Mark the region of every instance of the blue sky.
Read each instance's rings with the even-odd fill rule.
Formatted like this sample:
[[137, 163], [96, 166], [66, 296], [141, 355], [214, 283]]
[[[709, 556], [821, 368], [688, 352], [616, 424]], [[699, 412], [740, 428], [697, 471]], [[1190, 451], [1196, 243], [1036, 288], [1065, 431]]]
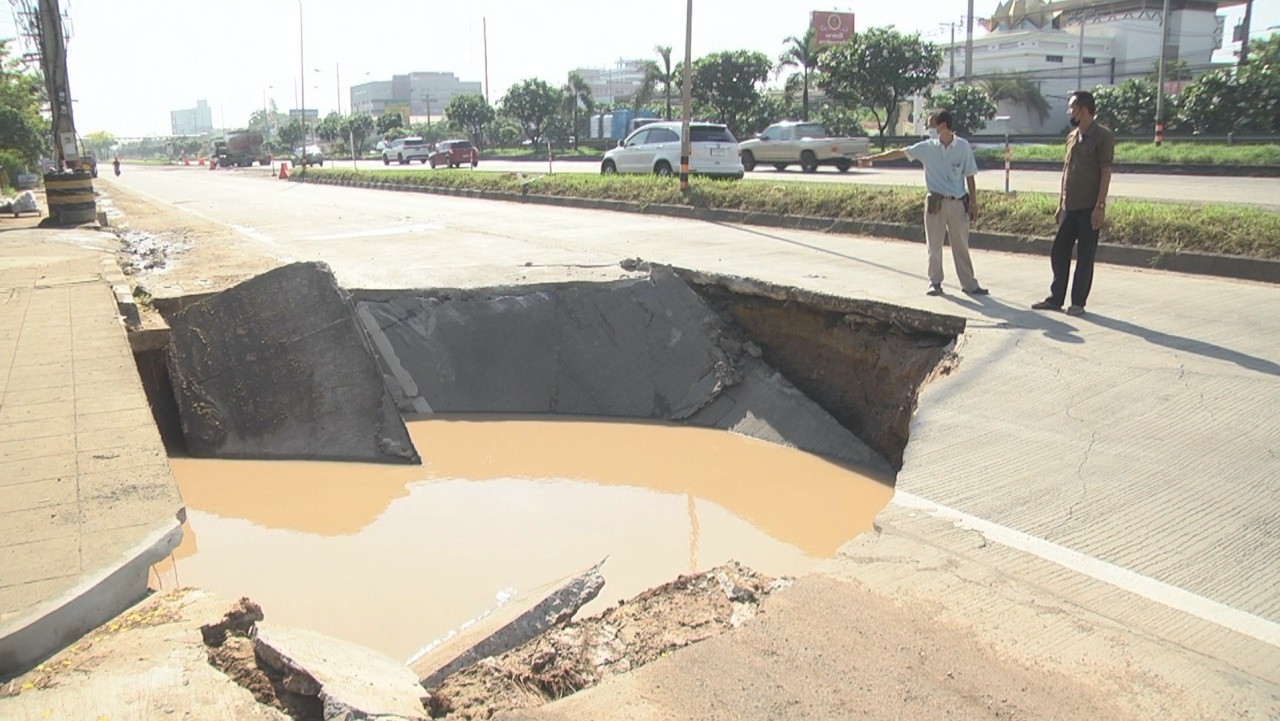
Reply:
[[[571, 0], [544, 3], [489, 0], [442, 4], [410, 0], [368, 0], [362, 3], [301, 0], [305, 35], [305, 67], [299, 63], [299, 4], [297, 0], [61, 0], [72, 19], [74, 35], [69, 50], [69, 70], [79, 132], [106, 129], [124, 138], [168, 132], [171, 109], [193, 107], [199, 98], [212, 105], [214, 124], [239, 125], [267, 99], [274, 99], [281, 109], [294, 107], [298, 76], [305, 73], [307, 105], [326, 113], [336, 108], [339, 86], [345, 111], [351, 84], [410, 71], [452, 71], [465, 80], [484, 81], [482, 18], [488, 19], [490, 97], [495, 103], [507, 86], [531, 75], [558, 83], [575, 67], [602, 67], [623, 58], [652, 57], [654, 44], [683, 47], [685, 0], [647, 0], [629, 3]], [[901, 31], [918, 31], [939, 42], [949, 42], [949, 32], [938, 24], [960, 20], [966, 9], [965, 0], [913, 0], [909, 3], [862, 2], [842, 5], [812, 5], [785, 0], [694, 0], [694, 56], [720, 50], [747, 48], [778, 56], [786, 35], [803, 33], [811, 10], [854, 11], [858, 28], [893, 24]], [[1280, 2], [1256, 0], [1253, 23], [1255, 31], [1280, 24]], [[10, 15], [0, 7], [0, 39], [15, 35]], [[978, 0], [975, 15], [990, 15], [996, 0]], [[1243, 13], [1241, 7], [1226, 10], [1228, 33]]]

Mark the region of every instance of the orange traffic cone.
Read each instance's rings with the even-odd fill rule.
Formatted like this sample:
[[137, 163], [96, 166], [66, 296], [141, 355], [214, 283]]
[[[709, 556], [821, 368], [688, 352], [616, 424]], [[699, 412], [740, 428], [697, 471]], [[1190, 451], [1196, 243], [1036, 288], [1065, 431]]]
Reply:
[[209, 167], [211, 171], [216, 169], [217, 165], [217, 160], [214, 158], [210, 158]]
[[207, 163], [205, 163], [205, 158], [202, 156], [198, 158], [198, 164], [199, 166], [203, 166]]
[[281, 161], [280, 165], [280, 169], [278, 179], [288, 179], [288, 165], [287, 161]]

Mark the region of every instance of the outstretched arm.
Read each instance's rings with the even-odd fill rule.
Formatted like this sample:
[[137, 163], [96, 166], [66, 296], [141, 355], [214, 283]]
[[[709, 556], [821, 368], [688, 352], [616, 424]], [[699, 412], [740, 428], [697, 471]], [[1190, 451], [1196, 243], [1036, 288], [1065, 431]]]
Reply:
[[883, 160], [885, 161], [899, 159], [908, 157], [902, 149], [896, 149], [867, 156], [863, 156], [858, 159], [859, 167], [870, 167], [873, 161]]

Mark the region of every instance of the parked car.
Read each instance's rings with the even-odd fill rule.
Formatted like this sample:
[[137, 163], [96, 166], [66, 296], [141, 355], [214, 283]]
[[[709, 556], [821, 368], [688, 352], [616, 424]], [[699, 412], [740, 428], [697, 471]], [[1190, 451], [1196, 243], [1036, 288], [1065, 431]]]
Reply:
[[746, 171], [752, 171], [757, 164], [769, 164], [781, 172], [791, 165], [799, 164], [805, 173], [814, 173], [820, 165], [833, 165], [841, 172], [847, 172], [855, 163], [858, 156], [866, 154], [869, 149], [869, 140], [865, 138], [852, 138], [830, 137], [825, 128], [817, 123], [786, 121], [772, 124], [756, 137], [741, 142], [742, 163]]
[[308, 145], [305, 149], [305, 155], [302, 147], [295, 148], [292, 155], [292, 160], [295, 166], [312, 165], [324, 166], [324, 156], [322, 151], [318, 145]]
[[[617, 173], [652, 173], [662, 176], [669, 176], [679, 171], [682, 138], [681, 134], [682, 126], [680, 122], [655, 122], [639, 128], [618, 142], [618, 146], [605, 153], [600, 172], [605, 175]], [[690, 124], [690, 173], [715, 177], [739, 179], [743, 177], [744, 169], [740, 159], [738, 142], [725, 125], [700, 122]]]
[[400, 164], [405, 165], [416, 159], [424, 164], [428, 162], [431, 152], [430, 148], [424, 139], [420, 137], [407, 137], [393, 140], [387, 143], [382, 150], [382, 158], [384, 165], [388, 165], [394, 160]]
[[446, 140], [440, 142], [430, 155], [428, 161], [432, 169], [442, 164], [450, 168], [461, 167], [465, 164], [475, 167], [478, 165], [479, 151], [469, 140]]

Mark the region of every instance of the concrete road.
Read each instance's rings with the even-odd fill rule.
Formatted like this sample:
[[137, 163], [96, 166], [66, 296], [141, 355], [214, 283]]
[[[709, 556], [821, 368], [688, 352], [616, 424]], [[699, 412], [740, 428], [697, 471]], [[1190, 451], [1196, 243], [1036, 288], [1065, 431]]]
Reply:
[[[1209, 177], [1138, 174], [1114, 174], [1111, 192], [1114, 197], [1198, 203], [1242, 203], [1280, 211], [1280, 178]], [[771, 182], [830, 182], [887, 185], [923, 186], [923, 171], [918, 168], [885, 168], [855, 169], [843, 174], [832, 168], [822, 168], [815, 174], [804, 174], [794, 167], [780, 172], [770, 168], [759, 168], [745, 177], [749, 180]], [[1024, 170], [1011, 172], [1011, 189], [1021, 192], [1059, 193], [1060, 173]], [[479, 170], [489, 172], [547, 173], [547, 162], [523, 161], [486, 161], [480, 163]], [[556, 161], [550, 167], [557, 173], [599, 173], [599, 163], [594, 161]], [[979, 190], [1004, 191], [1004, 174], [1002, 170], [987, 170], [979, 173], [977, 179]], [[414, 172], [467, 172], [458, 170], [435, 169], [417, 163], [406, 166], [390, 165], [386, 169]], [[385, 169], [381, 161], [360, 161], [355, 165], [362, 169]], [[351, 168], [352, 161], [331, 160], [325, 167]]]
[[[953, 283], [949, 259], [945, 297], [925, 297], [924, 247], [913, 243], [456, 198], [295, 184], [242, 174], [173, 169], [137, 169], [102, 184], [108, 193], [116, 182], [162, 202], [235, 228], [245, 246], [283, 260], [326, 260], [345, 286], [356, 288], [463, 286], [618, 276], [617, 261], [634, 257], [956, 314], [970, 321], [958, 350], [958, 369], [923, 390], [894, 501], [976, 526], [1037, 557], [1181, 613], [1274, 652], [1280, 648], [1280, 515], [1280, 424], [1266, 422], [1280, 405], [1280, 287], [1104, 265], [1097, 270], [1088, 314], [1080, 319], [1027, 309], [1045, 293], [1049, 278], [1047, 258], [976, 251], [977, 276], [993, 295], [970, 300]], [[157, 294], [183, 291], [180, 271], [148, 282]], [[1155, 632], [1176, 633], [1171, 622]]]

